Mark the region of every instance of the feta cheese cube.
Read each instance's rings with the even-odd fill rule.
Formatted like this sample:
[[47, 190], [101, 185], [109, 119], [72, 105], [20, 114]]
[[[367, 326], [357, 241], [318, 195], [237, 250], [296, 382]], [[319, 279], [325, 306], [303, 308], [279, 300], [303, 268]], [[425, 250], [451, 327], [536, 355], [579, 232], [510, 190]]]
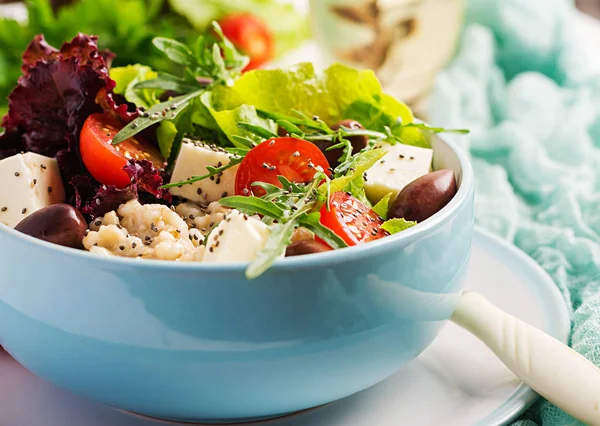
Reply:
[[233, 210], [225, 216], [223, 221], [210, 233], [207, 241], [205, 253], [202, 260], [207, 262], [222, 263], [241, 261], [250, 261], [254, 259], [259, 251], [264, 247], [270, 234], [268, 226], [259, 220], [241, 213], [237, 210]]
[[[207, 166], [219, 167], [230, 163], [231, 155], [221, 148], [190, 140], [184, 140], [172, 174], [171, 183], [175, 183], [188, 180], [194, 176], [202, 176], [208, 174]], [[169, 189], [172, 194], [199, 204], [208, 204], [230, 195], [234, 195], [235, 189], [235, 178], [238, 167], [237, 165], [224, 171], [219, 175], [190, 184]]]
[[379, 147], [388, 149], [388, 153], [371, 168], [365, 174], [365, 190], [368, 198], [374, 205], [386, 195], [391, 192], [393, 200], [397, 195], [407, 184], [424, 175], [430, 172], [431, 168], [433, 153], [431, 149], [412, 146], [399, 143], [392, 145], [383, 142]]
[[24, 154], [18, 154], [0, 161], [0, 222], [13, 228], [22, 220], [36, 211], [53, 204], [65, 202], [65, 194], [63, 184], [56, 159], [50, 158], [29, 152]]

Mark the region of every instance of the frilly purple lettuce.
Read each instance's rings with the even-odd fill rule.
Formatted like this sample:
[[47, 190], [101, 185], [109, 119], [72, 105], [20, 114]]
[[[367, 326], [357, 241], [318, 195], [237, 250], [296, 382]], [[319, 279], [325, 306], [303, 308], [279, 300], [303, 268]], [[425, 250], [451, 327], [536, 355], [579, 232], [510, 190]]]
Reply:
[[41, 34], [36, 36], [23, 54], [22, 75], [19, 79], [17, 86], [8, 97], [9, 111], [2, 121], [5, 132], [0, 138], [0, 159], [22, 152], [33, 152], [57, 159], [67, 191], [67, 200], [84, 214], [95, 217], [114, 209], [127, 200], [135, 198], [153, 201], [171, 201], [170, 193], [160, 188], [167, 178], [164, 171], [155, 169], [148, 161], [132, 161], [124, 168], [131, 175], [131, 185], [122, 189], [102, 185], [91, 176], [84, 166], [79, 153], [79, 135], [86, 118], [92, 113], [103, 112], [116, 118], [125, 124], [137, 117], [138, 111], [135, 105], [128, 103], [113, 93], [115, 83], [109, 76], [108, 68], [114, 55], [109, 52], [101, 52], [97, 49], [97, 37], [79, 34], [71, 41], [63, 44], [60, 51], [49, 45]]

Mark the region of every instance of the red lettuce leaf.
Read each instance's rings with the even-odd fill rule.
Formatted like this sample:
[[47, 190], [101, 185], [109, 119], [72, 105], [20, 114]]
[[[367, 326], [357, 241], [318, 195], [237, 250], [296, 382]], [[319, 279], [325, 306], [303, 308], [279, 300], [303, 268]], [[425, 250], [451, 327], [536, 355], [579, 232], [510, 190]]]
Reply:
[[123, 189], [101, 185], [91, 176], [83, 164], [79, 151], [79, 135], [86, 118], [94, 112], [105, 112], [126, 124], [138, 116], [138, 108], [113, 93], [115, 82], [109, 77], [108, 66], [113, 56], [111, 52], [98, 52], [96, 37], [79, 34], [71, 41], [63, 44], [60, 51], [48, 45], [42, 36], [36, 36], [23, 55], [22, 75], [17, 86], [9, 96], [9, 111], [1, 123], [7, 132], [0, 136], [0, 159], [13, 155], [21, 151], [30, 151], [57, 158], [63, 179], [67, 184], [67, 201], [82, 212], [93, 218], [115, 209], [121, 204], [134, 198], [150, 202], [171, 202], [171, 194], [160, 188], [168, 178], [163, 170], [156, 170], [148, 161], [132, 161], [125, 168], [131, 177], [131, 184]]
[[172, 197], [169, 191], [161, 188], [167, 178], [162, 170], [157, 170], [150, 161], [140, 160], [130, 160], [124, 169], [131, 178], [131, 184], [125, 188], [121, 189], [111, 186], [102, 185], [87, 176], [77, 176], [71, 179], [70, 184], [75, 191], [71, 203], [79, 210], [93, 219], [103, 215], [110, 211], [115, 210], [122, 204], [132, 199], [140, 199], [141, 202], [157, 203], [172, 202]]
[[[80, 66], [76, 58], [70, 58], [65, 60], [40, 61], [19, 79], [19, 84], [9, 96], [9, 111], [3, 122], [7, 134], [14, 138], [13, 132], [22, 135], [22, 151], [30, 151], [53, 158], [60, 150], [68, 148], [70, 135], [81, 127], [89, 114], [102, 111], [89, 94], [95, 94], [106, 85], [105, 80], [89, 66]], [[5, 137], [0, 137], [0, 149], [3, 148]]]

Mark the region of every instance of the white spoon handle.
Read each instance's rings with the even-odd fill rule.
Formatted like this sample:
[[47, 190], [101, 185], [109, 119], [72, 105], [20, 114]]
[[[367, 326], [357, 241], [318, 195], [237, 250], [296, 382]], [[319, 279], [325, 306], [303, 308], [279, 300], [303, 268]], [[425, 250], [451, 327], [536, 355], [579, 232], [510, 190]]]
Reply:
[[474, 293], [464, 293], [460, 299], [452, 321], [469, 331], [489, 347], [510, 370], [536, 392], [568, 413], [589, 425], [600, 425], [600, 369], [585, 358], [567, 346], [536, 328], [504, 312], [490, 303], [481, 295]]

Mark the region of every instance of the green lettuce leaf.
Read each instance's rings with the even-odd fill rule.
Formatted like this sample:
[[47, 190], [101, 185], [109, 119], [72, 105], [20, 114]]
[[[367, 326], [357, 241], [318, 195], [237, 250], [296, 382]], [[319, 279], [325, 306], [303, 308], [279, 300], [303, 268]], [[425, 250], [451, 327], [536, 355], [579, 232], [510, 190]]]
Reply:
[[308, 20], [299, 14], [292, 4], [284, 3], [274, 0], [169, 0], [169, 4], [174, 11], [184, 17], [199, 31], [205, 31], [210, 27], [211, 21], [220, 19], [227, 15], [238, 12], [249, 12], [258, 17], [267, 25], [275, 37], [275, 51], [276, 58], [296, 48], [311, 35]]
[[134, 89], [135, 84], [144, 81], [156, 79], [159, 74], [147, 66], [136, 64], [123, 67], [110, 68], [110, 77], [116, 82], [115, 93], [123, 95], [128, 101], [147, 109], [156, 104], [161, 103], [158, 99], [161, 92], [153, 89]]
[[365, 181], [362, 175], [361, 176], [357, 176], [346, 185], [343, 190], [345, 192], [349, 192], [356, 198], [363, 203], [369, 207], [373, 206], [369, 200], [368, 200], [364, 186]]
[[[365, 171], [372, 167], [377, 161], [387, 154], [386, 149], [374, 149], [358, 154], [355, 158], [352, 166], [349, 172], [344, 176], [332, 180], [330, 184], [330, 191], [331, 193], [344, 191], [352, 181], [359, 177], [362, 177]], [[319, 191], [324, 195], [327, 190], [326, 185], [319, 186]]]
[[178, 129], [173, 122], [165, 120], [160, 123], [157, 128], [156, 134], [159, 147], [162, 154], [164, 158], [168, 159], [170, 155], [173, 144], [178, 133]]
[[405, 230], [417, 224], [417, 222], [412, 221], [408, 221], [402, 218], [393, 218], [395, 219], [390, 219], [385, 222], [380, 227], [385, 230], [391, 234], [394, 234]]
[[384, 93], [375, 74], [369, 70], [360, 71], [340, 64], [335, 64], [318, 73], [310, 63], [301, 63], [289, 68], [265, 70], [253, 70], [242, 75], [234, 84], [232, 88], [236, 95], [230, 95], [219, 101], [219, 109], [233, 109], [243, 103], [271, 113], [291, 115], [298, 111], [309, 116], [317, 116], [330, 125], [334, 124], [344, 119], [353, 119], [359, 121], [368, 129], [383, 132], [389, 128], [394, 135], [402, 138], [403, 143], [421, 146], [428, 146], [428, 142], [423, 132], [416, 128], [403, 128], [402, 124], [413, 123], [414, 117], [409, 107], [403, 103]]
[[234, 136], [245, 137], [259, 142], [261, 139], [251, 132], [239, 127], [238, 123], [242, 122], [265, 128], [271, 132], [277, 133], [277, 125], [273, 121], [259, 117], [254, 106], [242, 104], [232, 109], [218, 110], [213, 103], [213, 99], [217, 105], [222, 104], [225, 100], [230, 99], [230, 102], [235, 102], [236, 98], [235, 92], [228, 88], [223, 86], [218, 86], [211, 92], [204, 93], [201, 97], [202, 102], [216, 123], [233, 145], [239, 148], [245, 147], [237, 141]]
[[390, 192], [383, 197], [373, 208], [373, 209], [379, 216], [385, 220], [387, 219], [388, 212], [389, 208], [389, 202], [393, 193]]

